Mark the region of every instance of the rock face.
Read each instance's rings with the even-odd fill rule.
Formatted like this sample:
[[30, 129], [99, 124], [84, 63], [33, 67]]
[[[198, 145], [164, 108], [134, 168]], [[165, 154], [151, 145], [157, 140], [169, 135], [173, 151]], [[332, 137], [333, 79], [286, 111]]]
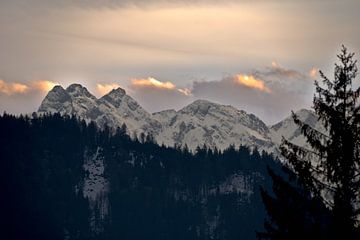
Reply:
[[[232, 144], [236, 146], [243, 145], [254, 147], [270, 152], [276, 152], [282, 136], [298, 144], [304, 145], [306, 141], [300, 134], [299, 130], [290, 117], [272, 126], [268, 126], [254, 115], [227, 105], [222, 105], [204, 100], [197, 100], [178, 111], [172, 110], [167, 110], [151, 114], [145, 110], [121, 88], [115, 89], [99, 99], [94, 96], [84, 87], [78, 84], [72, 84], [66, 90], [57, 85], [48, 93], [38, 110], [39, 113], [51, 113], [58, 112], [62, 114], [74, 114], [88, 122], [94, 121], [101, 127], [107, 125], [113, 128], [121, 127], [125, 123], [131, 135], [144, 133], [153, 135], [158, 143], [169, 146], [182, 145], [187, 145], [189, 149], [195, 150], [197, 146], [206, 145], [213, 148], [224, 149]], [[302, 120], [317, 128], [321, 128], [314, 113], [308, 110], [301, 110], [297, 113]]]

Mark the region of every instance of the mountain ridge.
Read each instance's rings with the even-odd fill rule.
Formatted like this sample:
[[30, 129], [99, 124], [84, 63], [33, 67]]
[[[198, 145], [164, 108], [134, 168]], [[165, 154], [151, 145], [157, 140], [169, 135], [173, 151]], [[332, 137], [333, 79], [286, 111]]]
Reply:
[[[289, 117], [269, 127], [259, 118], [255, 115], [236, 108], [230, 105], [224, 105], [206, 100], [198, 99], [177, 111], [173, 109], [169, 109], [153, 113], [148, 112], [121, 88], [114, 89], [100, 98], [95, 97], [86, 88], [79, 84], [72, 84], [65, 89], [59, 85], [54, 87], [43, 100], [38, 110], [39, 114], [58, 112], [62, 114], [74, 114], [88, 122], [93, 121], [101, 127], [107, 125], [115, 129], [125, 123], [130, 135], [152, 134], [158, 144], [163, 144], [169, 146], [187, 145], [193, 151], [199, 146], [205, 145], [211, 148], [225, 149], [231, 145], [237, 146], [242, 145], [256, 147], [260, 150], [276, 153], [282, 136], [296, 140], [299, 144], [304, 144], [305, 140], [297, 137], [298, 133], [297, 127]], [[303, 109], [297, 112], [302, 120], [310, 121], [314, 127], [316, 123], [316, 115], [310, 110]]]

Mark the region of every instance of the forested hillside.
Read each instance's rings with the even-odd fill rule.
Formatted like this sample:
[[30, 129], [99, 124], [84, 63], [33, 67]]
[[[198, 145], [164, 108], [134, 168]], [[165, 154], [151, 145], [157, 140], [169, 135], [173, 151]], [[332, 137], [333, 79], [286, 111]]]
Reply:
[[[222, 152], [199, 147], [195, 153], [188, 152], [187, 147], [169, 148], [155, 144], [152, 137], [143, 135], [138, 139], [132, 139], [127, 135], [126, 126], [119, 128], [114, 132], [107, 128], [100, 130], [92, 123], [88, 124], [74, 117], [55, 115], [19, 117], [4, 114], [0, 119], [0, 144], [1, 158], [0, 162], [1, 220], [1, 235], [8, 239], [256, 239], [255, 230], [261, 230], [265, 216], [265, 211], [261, 200], [259, 186], [271, 191], [271, 180], [266, 170], [267, 165], [276, 170], [282, 166], [266, 153], [260, 154], [257, 150], [251, 151], [245, 147], [232, 147]], [[95, 193], [95, 200], [90, 198], [83, 188], [91, 172], [85, 167], [89, 159], [100, 161], [104, 168], [102, 176], [108, 182], [99, 193]]]

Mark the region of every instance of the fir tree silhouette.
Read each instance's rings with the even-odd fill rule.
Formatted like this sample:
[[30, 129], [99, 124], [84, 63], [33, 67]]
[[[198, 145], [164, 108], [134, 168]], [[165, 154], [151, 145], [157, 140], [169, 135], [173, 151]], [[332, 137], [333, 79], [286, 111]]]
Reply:
[[[341, 52], [337, 56], [340, 63], [335, 65], [334, 80], [331, 80], [320, 71], [320, 75], [324, 83], [315, 82], [316, 92], [313, 102], [313, 108], [318, 116], [318, 120], [322, 122], [326, 130], [325, 132], [320, 132], [298, 118], [296, 114], [292, 113], [294, 122], [298, 125], [310, 146], [309, 148], [298, 146], [283, 138], [281, 153], [287, 159], [289, 166], [295, 173], [295, 178], [303, 190], [296, 189], [273, 174], [275, 198], [265, 191], [262, 191], [263, 200], [271, 219], [265, 223], [267, 232], [258, 234], [259, 239], [300, 239], [292, 236], [312, 237], [316, 225], [322, 239], [359, 239], [356, 226], [360, 205], [359, 201], [360, 179], [359, 167], [360, 139], [360, 112], [359, 100], [360, 88], [353, 88], [354, 82], [357, 75], [357, 62], [354, 58], [354, 53], [349, 53], [346, 47], [342, 46]], [[299, 214], [298, 219], [305, 220], [307, 215], [316, 220], [310, 228], [304, 228], [308, 221], [292, 222], [293, 212], [297, 207], [299, 211], [293, 214]], [[310, 204], [315, 201], [328, 209], [329, 214], [324, 211], [314, 211]], [[299, 229], [286, 228], [286, 220], [289, 225], [304, 224], [302, 234], [295, 234]], [[297, 201], [277, 207], [284, 199], [288, 200], [297, 195], [296, 200], [303, 198], [303, 203]]]

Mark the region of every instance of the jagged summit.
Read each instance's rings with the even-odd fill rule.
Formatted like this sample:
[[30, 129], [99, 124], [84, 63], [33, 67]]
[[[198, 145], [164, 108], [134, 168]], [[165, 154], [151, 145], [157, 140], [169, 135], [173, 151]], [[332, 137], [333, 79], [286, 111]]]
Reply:
[[117, 88], [112, 90], [107, 94], [102, 97], [101, 96], [101, 100], [103, 100], [115, 106], [115, 107], [119, 107], [121, 104], [123, 100], [124, 96], [127, 96], [125, 90], [121, 88]]
[[144, 110], [134, 99], [127, 95], [124, 89], [118, 88], [111, 91], [100, 99], [98, 99], [93, 95], [84, 87], [80, 84], [72, 84], [64, 90], [60, 85], [51, 90], [45, 98], [39, 108], [39, 113], [52, 112], [50, 113], [58, 112], [70, 115], [74, 114], [87, 121], [87, 122], [94, 121], [101, 127], [108, 125], [115, 128], [122, 125], [124, 123], [126, 124], [130, 132], [138, 132], [136, 133], [157, 131], [160, 125], [157, 121], [151, 118], [151, 114]]
[[52, 92], [63, 92], [66, 90], [60, 85], [55, 85], [49, 92], [49, 93]]
[[68, 91], [80, 90], [85, 88], [86, 90], [86, 88], [82, 86], [83, 85], [76, 83], [74, 83], [70, 85], [65, 89]]
[[123, 89], [119, 87], [120, 88], [113, 89], [108, 93], [101, 98], [103, 98], [107, 96], [108, 97], [122, 97], [126, 95], [126, 91]]
[[52, 90], [51, 89], [43, 100], [38, 110], [39, 113], [43, 113], [48, 112], [53, 113], [58, 112], [63, 113], [67, 111], [65, 109], [69, 108], [69, 105], [71, 105], [71, 97], [63, 87], [59, 85], [55, 85]]
[[[194, 150], [198, 146], [206, 145], [220, 149], [226, 149], [231, 143], [237, 146], [245, 145], [272, 152], [276, 151], [276, 147], [281, 143], [281, 137], [300, 142], [305, 142], [299, 136], [299, 131], [290, 117], [272, 126], [268, 126], [260, 119], [254, 115], [229, 105], [224, 105], [200, 99], [193, 102], [178, 111], [171, 109], [151, 114], [145, 110], [121, 88], [114, 89], [99, 99], [93, 96], [86, 88], [79, 84], [72, 84], [66, 90], [60, 86], [55, 86], [47, 95], [39, 108], [39, 113], [52, 112], [59, 112], [63, 114], [74, 114], [87, 121], [94, 121], [101, 127], [105, 125], [115, 128], [125, 123], [128, 128], [130, 134], [151, 133], [159, 144], [164, 144], [170, 146], [187, 144], [189, 148]], [[318, 128], [317, 118], [312, 111], [302, 109], [297, 112], [301, 119]]]
[[71, 95], [75, 97], [86, 97], [94, 99], [96, 99], [96, 97], [91, 94], [87, 89], [88, 88], [84, 87], [80, 84], [72, 84], [66, 88], [66, 92], [67, 92]]

